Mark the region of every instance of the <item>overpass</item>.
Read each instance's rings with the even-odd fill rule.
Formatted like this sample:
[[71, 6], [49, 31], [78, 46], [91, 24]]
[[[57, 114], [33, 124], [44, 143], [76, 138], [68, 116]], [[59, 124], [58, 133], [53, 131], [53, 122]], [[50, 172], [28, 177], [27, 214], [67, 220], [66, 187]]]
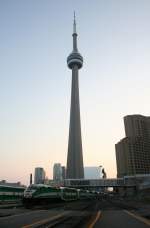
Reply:
[[144, 185], [145, 182], [150, 184], [150, 174], [146, 174], [144, 175], [126, 176], [122, 178], [116, 178], [98, 179], [65, 179], [64, 182], [64, 186], [75, 188], [80, 188], [97, 187], [133, 187], [138, 187]]
[[[124, 183], [124, 179], [122, 178], [109, 178], [107, 179], [86, 179], [88, 180], [80, 179], [67, 179], [66, 178], [65, 183], [64, 185], [68, 187], [76, 188], [76, 187], [80, 188], [91, 187], [123, 187], [128, 185]], [[129, 183], [128, 186], [133, 187], [135, 186], [135, 182], [131, 182], [133, 183]]]

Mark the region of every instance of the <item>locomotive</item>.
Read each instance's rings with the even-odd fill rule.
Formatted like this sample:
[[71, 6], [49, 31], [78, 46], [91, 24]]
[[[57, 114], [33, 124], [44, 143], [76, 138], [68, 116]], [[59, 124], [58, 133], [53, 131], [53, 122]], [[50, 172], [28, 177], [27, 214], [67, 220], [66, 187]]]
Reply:
[[93, 198], [97, 196], [97, 192], [94, 191], [90, 192], [92, 191], [78, 189], [65, 187], [53, 187], [48, 185], [40, 184], [32, 184], [24, 191], [23, 202], [23, 203], [25, 206], [37, 204], [42, 204], [50, 202], [67, 201], [71, 201], [76, 200]]

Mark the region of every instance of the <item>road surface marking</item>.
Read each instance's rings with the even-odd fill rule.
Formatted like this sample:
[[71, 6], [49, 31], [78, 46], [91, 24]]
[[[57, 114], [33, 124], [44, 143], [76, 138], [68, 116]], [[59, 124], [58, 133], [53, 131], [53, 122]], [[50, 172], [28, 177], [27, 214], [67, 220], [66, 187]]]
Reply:
[[1, 220], [7, 219], [8, 221], [8, 218], [18, 217], [19, 216], [31, 214], [36, 212], [47, 211], [45, 210], [38, 210], [36, 211], [32, 211], [18, 214], [5, 216], [6, 217], [0, 217], [0, 221]]
[[34, 226], [39, 225], [43, 225], [44, 223], [52, 221], [61, 217], [66, 214], [68, 214], [68, 212], [64, 212], [60, 214], [52, 217], [50, 217], [46, 219], [41, 220], [31, 224], [23, 226], [22, 228], [32, 228]]
[[91, 221], [93, 222], [87, 227], [89, 228], [93, 228], [96, 223], [100, 217], [101, 213], [101, 211], [98, 211], [94, 220], [95, 221]]
[[123, 211], [125, 212], [138, 220], [144, 223], [149, 226], [150, 226], [150, 221], [140, 216], [130, 212], [126, 210]]

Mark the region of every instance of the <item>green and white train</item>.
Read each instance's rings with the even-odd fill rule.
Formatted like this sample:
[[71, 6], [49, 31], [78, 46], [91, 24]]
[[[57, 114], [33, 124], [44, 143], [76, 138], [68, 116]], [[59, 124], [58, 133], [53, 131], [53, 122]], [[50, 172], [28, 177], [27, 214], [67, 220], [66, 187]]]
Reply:
[[16, 187], [4, 185], [0, 185], [0, 203], [11, 201], [17, 201], [22, 199], [24, 194], [25, 187]]
[[95, 192], [91, 192], [86, 190], [82, 190], [73, 188], [61, 187], [52, 187], [48, 185], [38, 184], [33, 184], [35, 185], [30, 185], [25, 191], [24, 193], [23, 202], [25, 206], [29, 205], [46, 203], [50, 202], [65, 201], [71, 201], [76, 200], [93, 198], [97, 196], [97, 193]]

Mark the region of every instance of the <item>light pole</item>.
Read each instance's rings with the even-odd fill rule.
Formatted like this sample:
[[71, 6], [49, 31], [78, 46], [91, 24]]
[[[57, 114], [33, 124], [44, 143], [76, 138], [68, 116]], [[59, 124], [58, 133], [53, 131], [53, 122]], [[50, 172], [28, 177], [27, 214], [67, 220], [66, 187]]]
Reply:
[[104, 166], [101, 165], [99, 166], [100, 170], [100, 178], [102, 178], [102, 167]]

